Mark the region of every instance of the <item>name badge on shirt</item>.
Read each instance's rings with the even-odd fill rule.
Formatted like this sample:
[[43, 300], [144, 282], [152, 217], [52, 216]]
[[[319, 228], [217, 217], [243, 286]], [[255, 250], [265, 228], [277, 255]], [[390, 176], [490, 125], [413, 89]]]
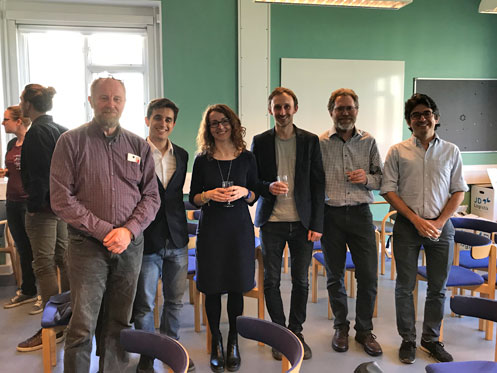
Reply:
[[135, 155], [131, 153], [128, 153], [127, 156], [127, 161], [135, 163], [140, 164], [141, 158], [140, 156]]

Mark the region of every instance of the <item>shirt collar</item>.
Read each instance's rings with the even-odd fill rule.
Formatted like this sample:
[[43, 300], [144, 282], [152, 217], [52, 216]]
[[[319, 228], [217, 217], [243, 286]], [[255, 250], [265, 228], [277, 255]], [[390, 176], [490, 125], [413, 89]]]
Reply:
[[[335, 125], [333, 125], [328, 131], [328, 136], [330, 139], [333, 135], [337, 135], [338, 136]], [[356, 127], [354, 127], [354, 133], [351, 138], [353, 138], [357, 136], [362, 137], [364, 132]]]
[[[173, 155], [174, 153], [174, 149], [171, 141], [168, 138], [167, 143], [167, 150], [165, 154]], [[146, 140], [152, 150], [152, 152], [158, 152], [162, 154], [160, 151], [153, 143], [150, 139], [148, 136]]]
[[[414, 134], [411, 135], [411, 140], [413, 144], [413, 145], [418, 146], [422, 146], [422, 145], [419, 139], [414, 136]], [[434, 137], [430, 142], [430, 144], [434, 144], [440, 141], [440, 138], [436, 132]]]

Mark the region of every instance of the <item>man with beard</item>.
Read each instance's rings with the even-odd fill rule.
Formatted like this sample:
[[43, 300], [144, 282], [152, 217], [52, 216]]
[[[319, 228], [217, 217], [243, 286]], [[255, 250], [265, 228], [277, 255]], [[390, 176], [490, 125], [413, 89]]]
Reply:
[[[278, 87], [268, 97], [268, 110], [275, 120], [275, 127], [253, 138], [252, 150], [257, 160], [259, 181], [258, 186], [259, 200], [256, 212], [255, 225], [260, 228], [260, 233], [264, 266], [264, 290], [267, 308], [273, 322], [285, 326], [286, 321], [280, 291], [281, 264], [284, 247], [288, 243], [291, 256], [292, 293], [288, 328], [297, 335], [304, 347], [304, 359], [312, 358], [312, 350], [305, 342], [302, 334], [303, 324], [306, 318], [306, 307], [308, 295], [308, 269], [312, 257], [313, 243], [321, 238], [323, 222], [324, 176], [318, 137], [311, 133], [296, 127], [293, 122], [293, 118], [298, 109], [298, 101], [294, 92], [288, 88]], [[274, 359], [281, 360], [281, 353], [272, 349]]]
[[374, 200], [372, 190], [380, 189], [383, 167], [375, 139], [368, 133], [356, 128], [355, 124], [359, 106], [358, 97], [352, 89], [341, 88], [332, 93], [328, 103], [328, 109], [333, 122], [333, 127], [319, 137], [326, 179], [325, 189], [326, 197], [325, 204], [323, 236], [321, 240], [327, 275], [327, 288], [332, 309], [335, 316], [334, 324], [335, 332], [331, 345], [336, 352], [344, 352], [348, 350], [348, 341], [349, 323], [347, 319], [347, 296], [344, 285], [344, 273], [348, 245], [355, 267], [355, 274], [357, 281], [356, 318], [355, 322], [356, 341], [363, 345], [365, 352], [372, 356], [382, 355], [382, 350], [373, 333], [372, 319], [377, 292], [377, 248], [375, 238], [375, 231], [369, 206]]
[[399, 360], [406, 364], [414, 363], [416, 356], [416, 335], [413, 293], [416, 283], [419, 252], [422, 245], [425, 250], [428, 274], [427, 279], [428, 283], [421, 341], [421, 348], [440, 362], [449, 362], [454, 359], [445, 349], [443, 343], [439, 342], [440, 329], [444, 311], [446, 285], [454, 253], [454, 239], [455, 231], [450, 219], [464, 198], [464, 194], [468, 189], [463, 177], [461, 155], [457, 146], [442, 139], [435, 132], [439, 126], [440, 116], [436, 103], [428, 95], [416, 93], [405, 104], [404, 116], [412, 135], [409, 139], [392, 146], [388, 152], [385, 164], [385, 174], [380, 192], [398, 213], [393, 230], [394, 248], [397, 270], [395, 297], [397, 328], [402, 340], [399, 352]]
[[66, 338], [64, 362], [64, 370], [70, 372], [89, 372], [93, 336], [99, 313], [102, 306], [100, 345], [100, 371], [111, 372], [124, 372], [129, 358], [119, 342], [121, 329], [130, 327], [131, 312], [142, 260], [144, 238], [142, 232], [154, 218], [160, 204], [153, 160], [149, 145], [142, 139], [121, 127], [119, 120], [125, 104], [125, 89], [122, 81], [112, 78], [99, 78], [92, 83], [89, 101], [94, 113], [92, 121], [66, 133], [59, 139], [52, 158], [50, 183], [52, 207], [59, 217], [68, 223], [69, 241], [67, 261], [71, 290], [72, 314]]

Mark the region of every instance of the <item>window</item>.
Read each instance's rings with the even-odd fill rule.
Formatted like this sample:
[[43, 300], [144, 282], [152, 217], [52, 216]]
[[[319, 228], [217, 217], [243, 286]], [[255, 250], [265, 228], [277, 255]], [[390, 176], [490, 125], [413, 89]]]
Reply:
[[[0, 82], [3, 86], [4, 106], [17, 105], [22, 88], [29, 83], [38, 83], [56, 88], [52, 113], [55, 121], [69, 128], [74, 128], [88, 121], [92, 116], [92, 111], [87, 99], [91, 82], [97, 77], [111, 75], [124, 81], [126, 87], [127, 101], [121, 120], [122, 126], [143, 137], [148, 133], [144, 121], [146, 106], [149, 100], [163, 95], [162, 81], [161, 8], [161, 0], [106, 0], [97, 3], [93, 0], [10, 0], [3, 2], [5, 11], [0, 12], [0, 37], [7, 42], [1, 44], [3, 60]], [[2, 129], [0, 159], [4, 153], [6, 136]]]
[[148, 72], [146, 66], [146, 56], [147, 34], [142, 30], [102, 30], [87, 28], [56, 28], [45, 26], [18, 26], [20, 81], [20, 89], [30, 82], [55, 87], [57, 93], [54, 97], [54, 106], [52, 113], [55, 121], [69, 128], [74, 128], [92, 119], [92, 111], [87, 99], [91, 82], [100, 76], [113, 76], [124, 81], [127, 94], [127, 101], [121, 121], [123, 127], [143, 137], [145, 136], [144, 114], [146, 105], [149, 100], [146, 84], [148, 80]]

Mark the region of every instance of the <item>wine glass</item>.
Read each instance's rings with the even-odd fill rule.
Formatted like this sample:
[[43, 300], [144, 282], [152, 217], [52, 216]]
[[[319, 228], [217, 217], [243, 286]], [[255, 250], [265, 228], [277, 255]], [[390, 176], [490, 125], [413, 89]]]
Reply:
[[[277, 177], [277, 181], [284, 183], [288, 188], [288, 176], [286, 175], [280, 175], [278, 176]], [[285, 193], [284, 196], [286, 198], [288, 198], [288, 193]]]
[[[233, 183], [235, 182], [226, 180], [225, 182], [223, 179], [222, 183], [222, 187], [225, 188], [230, 188], [235, 184]], [[234, 205], [229, 201], [223, 206], [226, 207], [233, 207]]]

